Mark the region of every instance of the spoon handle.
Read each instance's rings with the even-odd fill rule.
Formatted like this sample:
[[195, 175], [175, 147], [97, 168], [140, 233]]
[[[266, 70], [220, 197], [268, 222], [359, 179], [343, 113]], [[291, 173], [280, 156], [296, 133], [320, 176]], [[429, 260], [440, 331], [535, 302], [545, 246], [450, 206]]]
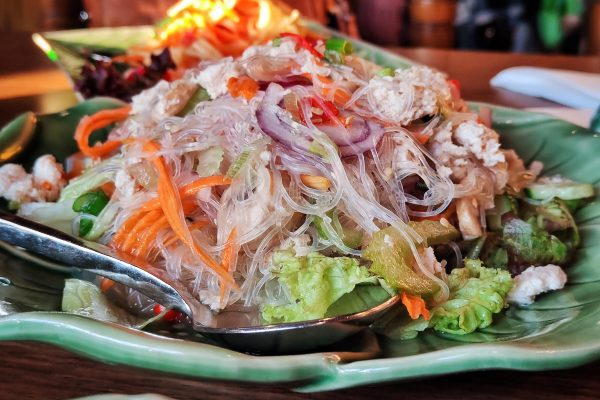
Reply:
[[57, 230], [0, 210], [0, 240], [63, 263], [87, 270], [95, 274], [105, 277], [134, 289], [154, 300], [165, 307], [175, 308], [191, 316], [190, 308], [179, 292], [172, 285], [168, 284], [168, 279], [161, 270], [154, 268], [143, 260], [137, 259], [123, 253], [115, 253], [109, 248], [100, 244], [81, 240]]

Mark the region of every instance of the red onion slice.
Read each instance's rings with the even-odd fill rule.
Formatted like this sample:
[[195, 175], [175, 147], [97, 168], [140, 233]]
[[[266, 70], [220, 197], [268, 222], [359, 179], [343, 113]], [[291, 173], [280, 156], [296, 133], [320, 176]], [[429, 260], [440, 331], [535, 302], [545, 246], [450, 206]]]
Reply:
[[364, 139], [360, 141], [344, 146], [339, 146], [339, 150], [342, 157], [344, 157], [361, 154], [371, 149], [375, 148], [383, 136], [385, 132], [384, 128], [380, 125], [371, 121], [367, 121], [365, 129], [366, 133]]
[[[272, 82], [268, 87], [262, 102], [256, 113], [258, 124], [265, 133], [278, 142], [288, 147], [308, 151], [313, 141], [309, 128], [292, 120], [288, 112], [279, 106], [285, 93], [284, 87]], [[377, 123], [360, 118], [356, 118], [348, 129], [339, 125], [323, 125], [316, 127], [331, 138], [338, 146], [341, 156], [349, 156], [363, 153], [375, 147], [385, 132], [383, 127]]]

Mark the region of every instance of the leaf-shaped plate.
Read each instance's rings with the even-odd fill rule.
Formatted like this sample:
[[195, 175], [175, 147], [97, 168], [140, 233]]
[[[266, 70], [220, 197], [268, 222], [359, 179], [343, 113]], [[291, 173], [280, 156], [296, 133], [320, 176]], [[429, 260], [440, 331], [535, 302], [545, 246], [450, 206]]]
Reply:
[[[364, 337], [348, 346], [353, 352], [327, 352], [286, 356], [252, 356], [223, 349], [212, 345], [150, 334], [77, 316], [41, 311], [11, 314], [0, 318], [0, 340], [36, 340], [55, 344], [98, 360], [190, 376], [254, 382], [299, 382], [296, 387], [299, 391], [320, 391], [418, 377], [489, 368], [539, 370], [572, 367], [600, 358], [600, 204], [598, 197], [574, 216], [581, 228], [583, 244], [568, 272], [569, 282], [566, 289], [544, 295], [530, 307], [509, 309], [488, 328], [470, 335], [456, 336], [426, 333], [413, 340], [402, 341], [380, 336], [375, 344], [372, 337]], [[546, 173], [558, 173], [574, 179], [594, 183], [597, 189], [600, 181], [600, 139], [590, 131], [547, 116], [493, 106], [495, 128], [500, 132], [504, 147], [513, 148], [527, 161], [540, 160], [546, 165]], [[358, 47], [387, 65], [407, 64], [407, 60], [360, 43]], [[0, 279], [0, 304], [12, 302], [6, 295], [6, 288]], [[0, 277], [8, 264], [3, 258], [0, 262]]]

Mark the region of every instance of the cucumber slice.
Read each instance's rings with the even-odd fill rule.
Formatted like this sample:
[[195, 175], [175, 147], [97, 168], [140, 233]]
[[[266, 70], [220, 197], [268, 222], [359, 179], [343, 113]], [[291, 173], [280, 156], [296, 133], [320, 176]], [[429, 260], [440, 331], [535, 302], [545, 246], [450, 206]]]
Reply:
[[594, 195], [594, 189], [592, 185], [587, 183], [581, 183], [569, 181], [556, 181], [558, 182], [539, 183], [535, 183], [524, 189], [524, 191], [527, 197], [537, 200], [546, 200], [556, 197], [565, 200], [573, 200], [591, 197]]

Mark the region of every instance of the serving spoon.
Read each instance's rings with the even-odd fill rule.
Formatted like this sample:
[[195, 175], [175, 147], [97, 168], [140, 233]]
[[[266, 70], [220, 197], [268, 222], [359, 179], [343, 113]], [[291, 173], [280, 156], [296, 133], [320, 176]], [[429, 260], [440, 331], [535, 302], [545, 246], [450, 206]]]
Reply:
[[303, 352], [320, 348], [337, 342], [366, 328], [373, 323], [382, 318], [399, 302], [399, 296], [394, 296], [374, 307], [356, 313], [307, 321], [269, 325], [260, 325], [257, 310], [234, 305], [229, 307], [217, 314], [195, 299], [181, 283], [170, 278], [165, 271], [154, 267], [143, 260], [113, 250], [100, 244], [79, 239], [52, 228], [0, 210], [0, 240], [66, 264], [71, 265], [122, 284], [136, 290], [165, 307], [178, 310], [190, 317], [193, 329], [223, 346], [246, 352], [266, 354], [277, 354]]

